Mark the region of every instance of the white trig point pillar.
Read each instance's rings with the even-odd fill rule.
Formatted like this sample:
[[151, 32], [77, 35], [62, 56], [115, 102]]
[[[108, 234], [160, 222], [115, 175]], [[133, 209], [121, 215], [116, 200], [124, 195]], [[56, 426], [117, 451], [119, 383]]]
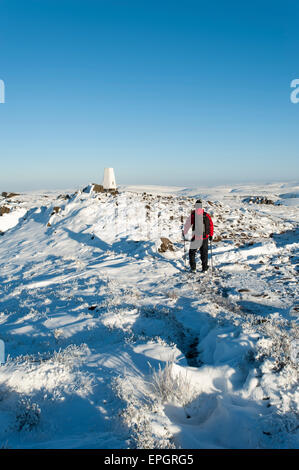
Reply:
[[104, 171], [103, 188], [107, 190], [114, 189], [116, 189], [116, 183], [115, 179], [114, 170], [113, 168], [105, 168]]
[[0, 365], [5, 363], [5, 345], [3, 340], [0, 340]]

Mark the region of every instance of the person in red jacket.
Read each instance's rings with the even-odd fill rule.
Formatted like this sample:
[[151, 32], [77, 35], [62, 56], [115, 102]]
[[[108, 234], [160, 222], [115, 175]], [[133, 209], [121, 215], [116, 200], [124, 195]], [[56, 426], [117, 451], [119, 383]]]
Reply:
[[192, 235], [190, 247], [189, 252], [189, 259], [191, 272], [196, 272], [196, 265], [195, 256], [198, 249], [200, 250], [201, 259], [203, 272], [207, 271], [209, 267], [208, 264], [208, 240], [212, 240], [213, 234], [213, 223], [211, 218], [209, 214], [202, 209], [202, 203], [201, 199], [196, 201], [195, 209], [191, 213], [186, 222], [183, 231], [184, 238], [191, 227], [192, 227]]

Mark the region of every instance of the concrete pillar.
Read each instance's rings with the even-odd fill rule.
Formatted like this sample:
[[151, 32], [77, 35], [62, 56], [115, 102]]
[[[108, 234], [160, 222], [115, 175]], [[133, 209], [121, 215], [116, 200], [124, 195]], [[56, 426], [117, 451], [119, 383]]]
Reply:
[[106, 168], [104, 169], [103, 188], [107, 190], [112, 189], [116, 189], [116, 183], [115, 179], [114, 170], [113, 168]]

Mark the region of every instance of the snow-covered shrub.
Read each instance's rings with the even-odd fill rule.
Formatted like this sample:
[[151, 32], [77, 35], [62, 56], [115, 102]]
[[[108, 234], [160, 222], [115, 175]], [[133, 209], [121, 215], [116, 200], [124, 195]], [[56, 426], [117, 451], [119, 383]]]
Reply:
[[136, 407], [136, 403], [133, 404], [129, 404], [120, 414], [122, 421], [129, 429], [130, 435], [130, 447], [140, 449], [172, 449], [176, 448], [172, 440], [172, 436], [166, 428], [162, 434], [153, 428], [152, 415], [152, 411], [151, 407], [147, 405], [143, 405]]
[[112, 388], [116, 394], [126, 405], [123, 409], [118, 412], [122, 427], [118, 426], [118, 431], [123, 430], [123, 433], [129, 435], [129, 448], [146, 449], [170, 449], [175, 448], [172, 436], [168, 430], [164, 428], [153, 426], [153, 414], [159, 413], [160, 406], [147, 383], [141, 380], [133, 383], [127, 378], [116, 377], [113, 381]]
[[174, 370], [174, 361], [168, 361], [163, 370], [160, 364], [158, 370], [154, 370], [152, 376], [152, 384], [155, 394], [162, 403], [174, 402], [184, 406], [192, 400], [195, 395], [195, 391], [191, 384], [191, 380], [188, 378], [187, 373], [185, 374], [179, 371]]
[[274, 318], [269, 317], [258, 326], [257, 330], [263, 335], [257, 344], [257, 348], [256, 359], [260, 361], [268, 357], [271, 357], [273, 364], [273, 368], [278, 371], [287, 365], [291, 366], [295, 369], [298, 368], [298, 343], [299, 329], [297, 325], [293, 324], [292, 325], [286, 320], [281, 319], [277, 320]]
[[30, 431], [39, 424], [41, 411], [39, 405], [36, 403], [31, 403], [30, 399], [26, 398], [22, 398], [18, 404], [18, 409], [16, 419], [17, 423], [16, 425], [18, 431]]
[[169, 291], [171, 292], [167, 292], [166, 294], [169, 299], [175, 301], [177, 301], [179, 297], [179, 294], [175, 291]]

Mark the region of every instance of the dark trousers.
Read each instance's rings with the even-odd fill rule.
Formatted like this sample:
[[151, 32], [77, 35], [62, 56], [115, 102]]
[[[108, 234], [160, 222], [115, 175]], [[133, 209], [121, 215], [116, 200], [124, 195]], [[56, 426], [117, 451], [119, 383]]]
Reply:
[[[202, 265], [202, 269], [204, 269], [205, 270], [208, 266], [208, 239], [204, 239], [202, 245], [200, 249], [200, 253]], [[189, 252], [189, 258], [190, 266], [191, 270], [196, 269], [196, 264], [195, 257], [197, 250], [198, 249], [190, 249]]]

